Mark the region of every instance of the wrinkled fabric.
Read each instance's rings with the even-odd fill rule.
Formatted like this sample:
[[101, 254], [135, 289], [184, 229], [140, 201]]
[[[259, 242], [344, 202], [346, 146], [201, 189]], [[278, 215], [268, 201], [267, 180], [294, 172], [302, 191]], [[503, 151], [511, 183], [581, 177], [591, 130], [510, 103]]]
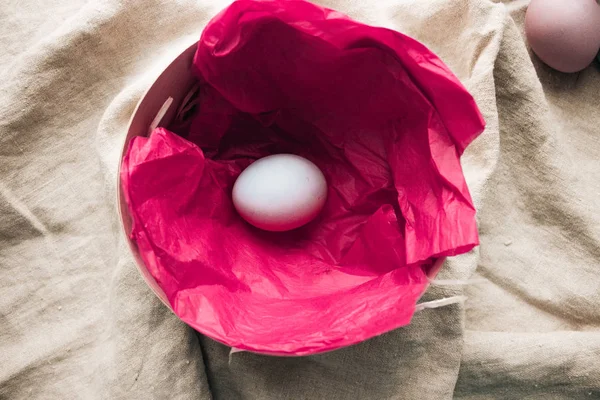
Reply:
[[0, 399], [199, 399], [203, 400], [368, 399], [486, 400], [491, 399], [595, 399], [600, 397], [600, 300], [598, 296], [600, 253], [600, 183], [598, 177], [600, 74], [597, 64], [576, 75], [555, 73], [530, 56], [521, 29], [527, 1], [445, 0], [383, 0], [379, 1], [327, 0], [319, 2], [364, 23], [391, 28], [419, 40], [438, 55], [473, 95], [486, 121], [486, 130], [466, 150], [460, 161], [478, 214], [481, 244], [476, 251], [450, 258], [439, 274], [439, 279], [478, 279], [487, 282], [460, 288], [432, 285], [424, 293], [423, 302], [464, 293], [470, 298], [464, 304], [417, 312], [408, 326], [343, 349], [308, 357], [272, 357], [243, 352], [230, 355], [230, 348], [193, 331], [157, 299], [139, 275], [120, 227], [116, 204], [117, 173], [127, 123], [140, 97], [173, 58], [197, 41], [208, 20], [230, 3], [210, 0], [144, 1], [8, 0], [0, 8], [0, 198]]
[[[301, 355], [322, 352], [353, 344], [409, 323], [417, 301], [427, 284], [426, 269], [436, 258], [468, 252], [478, 243], [475, 211], [458, 159], [468, 144], [483, 130], [484, 122], [471, 96], [444, 64], [421, 44], [398, 32], [360, 24], [339, 13], [303, 1], [237, 1], [212, 20], [203, 32], [192, 64], [202, 87], [188, 126], [179, 121], [173, 129], [188, 141], [161, 127], [146, 138], [134, 138], [123, 162], [122, 181], [127, 203], [133, 219], [132, 238], [150, 272], [165, 293], [174, 312], [198, 331], [235, 348], [272, 354]], [[293, 153], [311, 160], [322, 170], [328, 183], [327, 204], [316, 220], [298, 230], [268, 234], [250, 226], [234, 211], [230, 193], [237, 176], [254, 160], [277, 153]]]

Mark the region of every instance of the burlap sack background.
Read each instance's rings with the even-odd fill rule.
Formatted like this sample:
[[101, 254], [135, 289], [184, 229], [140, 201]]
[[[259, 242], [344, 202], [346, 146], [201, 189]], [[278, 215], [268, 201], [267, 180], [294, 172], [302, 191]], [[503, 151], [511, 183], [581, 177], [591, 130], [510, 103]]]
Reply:
[[[412, 325], [347, 349], [313, 357], [283, 359], [236, 352], [229, 358], [229, 349], [200, 336], [177, 320], [151, 293], [137, 273], [119, 232], [114, 200], [118, 157], [126, 123], [140, 95], [173, 57], [199, 37], [203, 25], [228, 2], [201, 0], [155, 1], [7, 0], [0, 7], [0, 336], [0, 399], [317, 399], [600, 399], [600, 160], [600, 72], [597, 64], [579, 74], [566, 75], [553, 71], [531, 59], [521, 31], [527, 1], [448, 0], [320, 1], [363, 22], [391, 27], [419, 39], [439, 55], [473, 93], [488, 123], [486, 131], [468, 150], [462, 161], [478, 209], [482, 244], [476, 252], [449, 261], [442, 274], [443, 278], [482, 278], [487, 282], [465, 288], [468, 303], [418, 313]], [[460, 288], [431, 288], [426, 300], [462, 293]]]

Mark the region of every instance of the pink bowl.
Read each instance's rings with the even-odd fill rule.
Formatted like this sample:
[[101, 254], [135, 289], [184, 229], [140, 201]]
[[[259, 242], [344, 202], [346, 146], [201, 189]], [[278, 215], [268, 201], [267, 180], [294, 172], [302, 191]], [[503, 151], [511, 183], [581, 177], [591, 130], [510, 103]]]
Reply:
[[[173, 312], [166, 295], [160, 287], [143, 262], [136, 244], [129, 236], [132, 228], [132, 221], [120, 183], [121, 169], [121, 163], [131, 140], [137, 136], [148, 136], [151, 130], [153, 122], [157, 123], [161, 126], [168, 126], [175, 116], [180, 105], [196, 81], [191, 69], [193, 58], [198, 44], [194, 43], [172, 61], [140, 99], [132, 115], [127, 128], [127, 133], [122, 148], [121, 156], [119, 160], [119, 169], [117, 186], [118, 210], [122, 223], [123, 231], [137, 267], [143, 278], [159, 299]], [[439, 258], [427, 272], [429, 278], [434, 278], [443, 265], [445, 258]], [[169, 98], [172, 98], [172, 102], [165, 113], [159, 121], [154, 121]]]

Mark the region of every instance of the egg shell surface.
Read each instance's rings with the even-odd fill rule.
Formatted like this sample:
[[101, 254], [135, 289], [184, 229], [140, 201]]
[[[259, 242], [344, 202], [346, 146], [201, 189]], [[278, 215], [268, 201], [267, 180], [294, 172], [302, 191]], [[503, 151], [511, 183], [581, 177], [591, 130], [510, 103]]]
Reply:
[[528, 42], [535, 54], [546, 64], [559, 71], [569, 73], [582, 70], [591, 64], [600, 48], [600, 4], [595, 0], [532, 0], [528, 7], [525, 22], [525, 29]]
[[297, 228], [313, 220], [323, 208], [327, 197], [327, 184], [324, 175], [314, 163], [300, 156], [289, 154], [278, 154], [259, 159], [253, 163], [240, 174], [234, 185], [232, 193], [233, 204], [240, 215], [253, 226], [268, 231], [285, 231]]

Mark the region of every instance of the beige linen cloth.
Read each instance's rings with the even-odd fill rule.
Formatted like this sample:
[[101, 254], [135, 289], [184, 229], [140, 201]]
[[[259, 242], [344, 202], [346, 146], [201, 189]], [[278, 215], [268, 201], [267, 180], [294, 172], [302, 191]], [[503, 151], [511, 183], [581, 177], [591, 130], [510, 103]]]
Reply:
[[322, 0], [320, 4], [340, 10], [363, 22], [389, 27], [417, 38], [438, 54], [473, 93], [487, 121], [487, 129], [467, 151], [462, 162], [479, 214], [481, 246], [472, 253], [448, 261], [440, 277], [447, 279], [478, 279], [484, 281], [465, 287], [432, 287], [424, 298], [429, 300], [466, 293], [467, 303], [419, 312], [411, 325], [344, 350], [306, 358], [278, 358], [235, 352], [194, 332], [167, 310], [141, 280], [121, 236], [115, 205], [116, 172], [127, 121], [142, 93], [172, 58], [198, 38], [205, 23], [227, 3], [204, 0], [93, 1], [73, 0], [3, 0], [0, 13], [0, 399], [450, 399], [600, 399], [600, 111], [600, 70], [597, 64], [580, 73], [568, 75], [549, 70], [530, 55], [521, 30], [527, 1], [496, 3], [486, 0]]

